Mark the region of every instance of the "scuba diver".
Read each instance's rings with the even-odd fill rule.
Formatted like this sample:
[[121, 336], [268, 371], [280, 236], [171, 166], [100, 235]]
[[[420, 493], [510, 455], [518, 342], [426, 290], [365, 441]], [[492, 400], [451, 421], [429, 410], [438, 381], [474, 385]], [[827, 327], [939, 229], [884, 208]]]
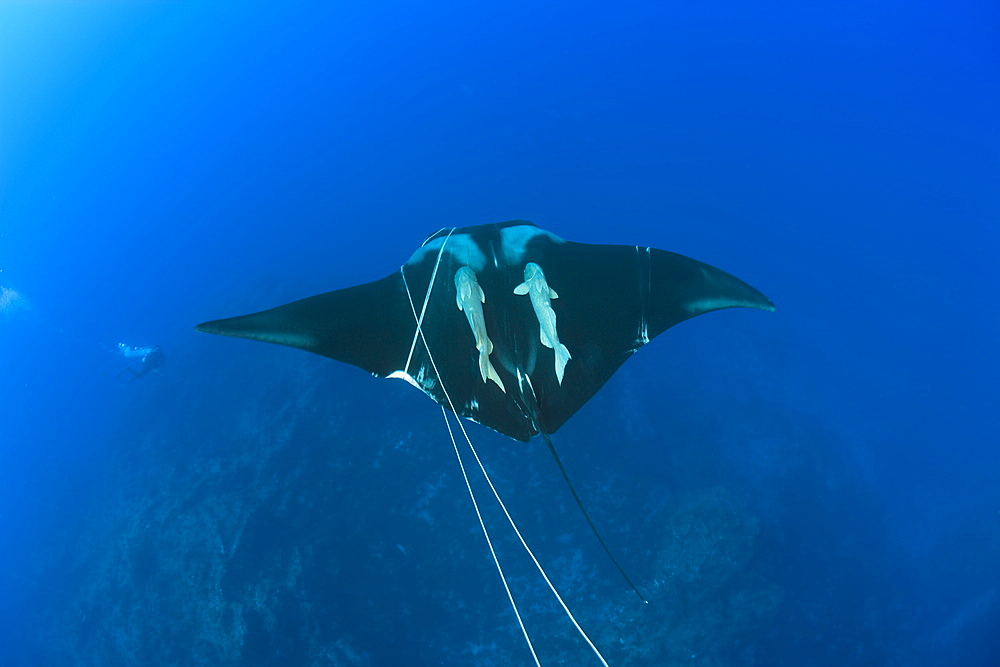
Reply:
[[141, 366], [138, 371], [134, 369], [130, 366], [126, 366], [118, 375], [119, 379], [126, 371], [132, 374], [129, 384], [142, 377], [159, 369], [163, 364], [165, 359], [164, 354], [160, 346], [142, 347], [132, 347], [123, 343], [118, 343], [118, 351], [124, 356], [128, 358], [139, 358]]

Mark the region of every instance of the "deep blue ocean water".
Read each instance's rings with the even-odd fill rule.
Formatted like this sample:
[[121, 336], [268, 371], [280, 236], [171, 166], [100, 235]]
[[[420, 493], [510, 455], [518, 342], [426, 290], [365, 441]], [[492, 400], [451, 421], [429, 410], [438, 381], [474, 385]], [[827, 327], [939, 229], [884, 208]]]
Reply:
[[[413, 389], [301, 351], [195, 333], [194, 324], [376, 279], [393, 272], [436, 229], [524, 218], [571, 241], [654, 246], [695, 257], [745, 279], [777, 303], [776, 313], [730, 310], [686, 321], [642, 350], [552, 438], [602, 534], [651, 602], [640, 605], [594, 540], [540, 440], [520, 444], [474, 425], [469, 430], [520, 526], [592, 638], [612, 665], [1000, 665], [1000, 435], [997, 291], [1000, 284], [1000, 6], [988, 0], [951, 2], [339, 3], [9, 2], [0, 9], [0, 665], [532, 665], [475, 519], [437, 406]], [[515, 541], [499, 540], [542, 664], [600, 664], [552, 601]], [[120, 343], [163, 346], [166, 365], [131, 384], [121, 377]], [[484, 518], [504, 531], [493, 507]]]

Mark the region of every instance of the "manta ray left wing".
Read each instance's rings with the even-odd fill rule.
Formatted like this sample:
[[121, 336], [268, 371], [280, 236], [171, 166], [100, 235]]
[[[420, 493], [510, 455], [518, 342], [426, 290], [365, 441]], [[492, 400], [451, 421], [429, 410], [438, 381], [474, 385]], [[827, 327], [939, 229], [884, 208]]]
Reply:
[[382, 279], [357, 286], [316, 295], [253, 314], [208, 322], [196, 326], [197, 331], [245, 338], [280, 344], [305, 350], [357, 366], [377, 376], [386, 377], [404, 363], [414, 324], [407, 302], [401, 275], [398, 271]]
[[200, 324], [197, 330], [288, 345], [352, 364], [379, 376], [405, 379], [447, 408], [522, 442], [541, 432], [553, 433], [593, 395], [629, 356], [659, 333], [688, 318], [722, 308], [743, 307], [773, 310], [773, 305], [762, 293], [723, 271], [684, 256], [647, 247], [596, 245], [568, 242], [527, 222], [511, 222], [442, 230], [431, 236], [400, 270], [375, 282], [314, 296], [254, 314]]

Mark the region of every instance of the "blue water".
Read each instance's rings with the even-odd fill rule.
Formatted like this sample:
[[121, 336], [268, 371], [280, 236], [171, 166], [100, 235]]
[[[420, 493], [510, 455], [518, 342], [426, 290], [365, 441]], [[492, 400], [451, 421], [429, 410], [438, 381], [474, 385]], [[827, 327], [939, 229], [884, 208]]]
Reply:
[[[1000, 10], [994, 1], [949, 2], [469, 3], [3, 3], [0, 21], [0, 665], [532, 665], [476, 521], [437, 406], [413, 389], [301, 351], [194, 333], [193, 324], [384, 277], [436, 229], [522, 218], [573, 241], [648, 245], [690, 255], [744, 278], [775, 301], [778, 312], [724, 311], [683, 323], [643, 348], [553, 439], [607, 543], [651, 600], [641, 605], [598, 547], [540, 441], [521, 445], [474, 425], [470, 432], [521, 528], [594, 642], [612, 665], [1000, 665], [1000, 411], [997, 298], [1000, 203]], [[542, 664], [600, 664], [563, 616], [491, 506], [486, 510]], [[163, 346], [167, 365], [129, 385], [119, 344]]]

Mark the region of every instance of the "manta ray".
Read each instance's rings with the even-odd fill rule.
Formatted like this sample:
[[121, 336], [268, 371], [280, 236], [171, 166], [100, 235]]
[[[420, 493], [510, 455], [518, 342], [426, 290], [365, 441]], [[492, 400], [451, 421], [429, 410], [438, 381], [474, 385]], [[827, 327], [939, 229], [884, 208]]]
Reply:
[[[198, 331], [252, 339], [294, 347], [356, 366], [378, 377], [403, 379], [440, 404], [477, 514], [478, 508], [447, 414], [463, 417], [524, 443], [541, 434], [566, 481], [570, 481], [549, 437], [592, 397], [630, 356], [666, 329], [695, 316], [716, 310], [739, 307], [774, 311], [774, 304], [758, 290], [720, 269], [679, 254], [643, 246], [601, 245], [570, 242], [527, 221], [515, 220], [500, 223], [443, 229], [429, 236], [402, 267], [380, 280], [316, 295], [256, 313], [199, 324]], [[480, 523], [518, 621], [536, 664], [538, 659], [505, 578], [481, 515]], [[602, 663], [608, 664], [573, 617], [536, 559], [536, 566], [580, 634]], [[572, 494], [602, 546], [636, 593], [643, 597], [611, 554], [570, 483]], [[484, 469], [461, 420], [456, 421], [484, 475]], [[505, 507], [504, 512], [528, 553], [533, 556]], [[504, 506], [490, 481], [496, 500]]]

